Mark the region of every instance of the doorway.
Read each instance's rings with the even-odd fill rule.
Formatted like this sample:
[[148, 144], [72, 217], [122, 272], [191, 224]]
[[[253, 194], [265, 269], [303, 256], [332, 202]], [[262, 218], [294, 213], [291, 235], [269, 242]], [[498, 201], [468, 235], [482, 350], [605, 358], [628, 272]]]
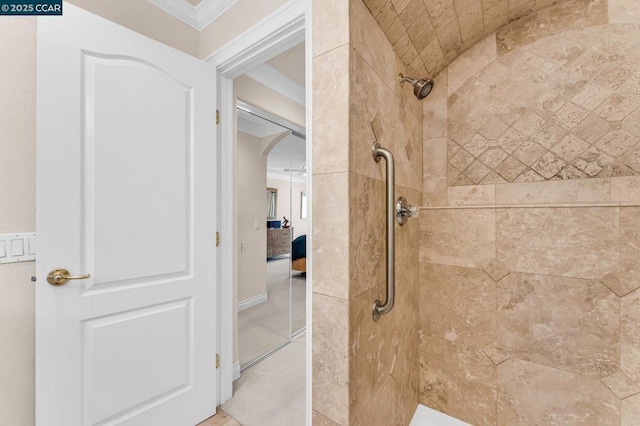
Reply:
[[[220, 79], [222, 151], [221, 157], [222, 182], [228, 175], [234, 182], [233, 191], [222, 198], [222, 232], [233, 232], [232, 261], [220, 263], [234, 266], [230, 276], [234, 277], [231, 297], [225, 296], [223, 287], [221, 301], [229, 300], [231, 304], [227, 313], [234, 323], [231, 337], [233, 342], [233, 387], [225, 391], [225, 370], [222, 364], [222, 408], [241, 423], [252, 424], [251, 416], [261, 412], [263, 417], [277, 407], [287, 415], [295, 411], [296, 425], [305, 423], [308, 356], [308, 347], [305, 337], [308, 300], [306, 288], [306, 224], [309, 220], [310, 206], [301, 204], [308, 199], [306, 183], [307, 152], [306, 145], [306, 52], [303, 32], [299, 32], [292, 39], [272, 50], [270, 55], [251, 65], [244, 65]], [[295, 52], [300, 81], [295, 82], [295, 76], [287, 73], [293, 68], [290, 62], [277, 60], [290, 55]], [[243, 170], [241, 166], [248, 157], [254, 159]], [[277, 83], [292, 83], [288, 90]], [[258, 404], [246, 402], [257, 399], [265, 402]], [[275, 75], [278, 81], [274, 84], [268, 80]], [[286, 370], [274, 377], [281, 366]], [[294, 257], [293, 241], [298, 239]], [[243, 181], [247, 174], [255, 177]]]

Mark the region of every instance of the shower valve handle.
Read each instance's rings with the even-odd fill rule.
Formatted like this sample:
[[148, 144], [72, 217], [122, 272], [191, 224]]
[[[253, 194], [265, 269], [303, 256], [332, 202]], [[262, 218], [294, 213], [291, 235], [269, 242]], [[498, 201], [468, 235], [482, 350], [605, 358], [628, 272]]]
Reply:
[[396, 213], [398, 222], [401, 226], [407, 223], [409, 217], [419, 217], [419, 208], [416, 206], [410, 205], [404, 197], [399, 197], [396, 204]]

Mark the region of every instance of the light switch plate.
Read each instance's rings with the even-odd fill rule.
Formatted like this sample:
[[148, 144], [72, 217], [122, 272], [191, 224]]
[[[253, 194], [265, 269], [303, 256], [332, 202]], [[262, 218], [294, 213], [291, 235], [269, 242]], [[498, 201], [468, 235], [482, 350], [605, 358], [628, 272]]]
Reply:
[[14, 234], [0, 234], [0, 264], [34, 261], [36, 256], [36, 233], [16, 233]]

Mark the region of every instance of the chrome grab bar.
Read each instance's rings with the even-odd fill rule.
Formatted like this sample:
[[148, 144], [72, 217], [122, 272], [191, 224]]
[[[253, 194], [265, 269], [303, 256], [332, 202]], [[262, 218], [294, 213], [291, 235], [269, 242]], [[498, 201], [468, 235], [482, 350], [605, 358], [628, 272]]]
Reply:
[[381, 316], [390, 312], [394, 305], [395, 299], [395, 223], [396, 217], [395, 184], [395, 170], [393, 154], [389, 150], [382, 148], [378, 142], [375, 142], [372, 147], [372, 153], [375, 161], [379, 162], [380, 158], [384, 158], [386, 162], [386, 173], [387, 177], [386, 184], [386, 231], [387, 235], [386, 242], [386, 253], [387, 251], [386, 264], [387, 274], [386, 281], [386, 300], [383, 305], [381, 298], [375, 300], [373, 306], [373, 318], [376, 322]]

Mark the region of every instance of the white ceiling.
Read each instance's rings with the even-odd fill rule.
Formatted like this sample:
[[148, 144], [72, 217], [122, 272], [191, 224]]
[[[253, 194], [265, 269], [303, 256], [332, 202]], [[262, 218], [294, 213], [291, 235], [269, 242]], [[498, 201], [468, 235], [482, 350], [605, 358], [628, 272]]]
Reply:
[[267, 63], [304, 87], [305, 84], [305, 43], [303, 42], [294, 47], [271, 59]]
[[302, 106], [306, 106], [305, 83], [305, 43], [303, 42], [290, 49], [274, 57], [268, 61], [258, 65], [249, 70], [245, 73], [248, 77], [292, 100]]

